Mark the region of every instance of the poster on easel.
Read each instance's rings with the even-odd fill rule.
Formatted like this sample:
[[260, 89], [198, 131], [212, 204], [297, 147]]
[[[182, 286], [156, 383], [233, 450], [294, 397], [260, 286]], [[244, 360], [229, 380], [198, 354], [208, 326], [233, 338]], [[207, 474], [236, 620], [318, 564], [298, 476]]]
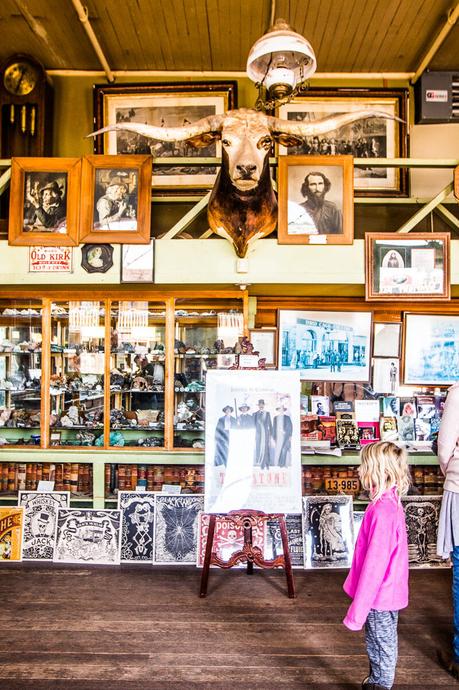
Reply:
[[232, 510], [251, 509], [271, 513], [301, 513], [300, 390], [300, 378], [298, 372], [221, 370], [208, 372], [206, 380], [206, 452], [205, 513], [226, 513]]

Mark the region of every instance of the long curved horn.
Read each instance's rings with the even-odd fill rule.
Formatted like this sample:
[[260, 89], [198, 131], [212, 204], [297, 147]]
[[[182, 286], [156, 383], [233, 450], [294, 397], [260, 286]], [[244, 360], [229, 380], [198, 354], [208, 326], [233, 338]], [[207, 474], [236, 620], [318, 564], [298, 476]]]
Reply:
[[400, 118], [388, 114], [384, 112], [373, 110], [364, 110], [360, 111], [351, 112], [324, 118], [315, 122], [301, 122], [288, 120], [272, 117], [268, 117], [268, 127], [273, 134], [277, 133], [288, 134], [301, 137], [320, 135], [340, 128], [355, 121], [367, 118], [377, 118], [394, 119], [403, 122]]
[[161, 141], [183, 141], [200, 135], [205, 133], [221, 131], [225, 115], [219, 114], [200, 119], [193, 123], [179, 127], [164, 127], [132, 122], [122, 122], [110, 125], [88, 134], [86, 138], [111, 131], [130, 131], [151, 139]]

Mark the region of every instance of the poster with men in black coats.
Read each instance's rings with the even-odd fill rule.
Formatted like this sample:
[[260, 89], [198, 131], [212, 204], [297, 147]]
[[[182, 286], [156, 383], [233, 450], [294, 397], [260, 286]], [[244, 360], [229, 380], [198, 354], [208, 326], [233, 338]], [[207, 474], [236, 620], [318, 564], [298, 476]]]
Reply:
[[233, 509], [248, 508], [263, 510], [267, 512], [297, 512], [280, 506], [289, 504], [296, 505], [296, 498], [301, 496], [301, 464], [299, 434], [299, 400], [300, 382], [297, 372], [220, 370], [208, 372], [206, 383], [206, 512], [226, 512]]

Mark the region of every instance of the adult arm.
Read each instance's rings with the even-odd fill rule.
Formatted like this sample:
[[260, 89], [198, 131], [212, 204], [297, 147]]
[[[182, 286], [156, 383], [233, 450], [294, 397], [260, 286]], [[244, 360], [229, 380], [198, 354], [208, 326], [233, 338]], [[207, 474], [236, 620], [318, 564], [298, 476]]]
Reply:
[[386, 502], [390, 505], [378, 506], [376, 510], [371, 511], [368, 528], [368, 545], [353, 600], [343, 621], [344, 625], [350, 629], [356, 631], [362, 628], [373, 605], [380, 588], [384, 581], [385, 575], [391, 558], [396, 536], [396, 512], [390, 502]]
[[444, 476], [446, 473], [448, 464], [455, 450], [459, 436], [459, 385], [454, 385], [448, 393], [442, 417], [438, 438], [438, 457], [441, 470]]

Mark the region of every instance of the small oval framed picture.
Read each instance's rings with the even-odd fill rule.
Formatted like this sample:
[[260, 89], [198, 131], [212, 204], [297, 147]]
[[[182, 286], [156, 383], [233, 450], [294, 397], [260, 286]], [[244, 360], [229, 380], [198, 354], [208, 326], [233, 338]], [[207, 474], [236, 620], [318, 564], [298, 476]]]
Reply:
[[113, 265], [113, 253], [114, 249], [111, 245], [103, 244], [87, 244], [82, 246], [82, 260], [81, 264], [85, 271], [89, 273], [106, 273]]
[[152, 156], [147, 155], [92, 155], [83, 157], [82, 176], [80, 242], [99, 242], [119, 244], [149, 244], [150, 238]]
[[77, 158], [13, 158], [12, 161], [8, 239], [10, 245], [21, 246], [78, 246], [79, 205], [81, 174], [81, 160]]

